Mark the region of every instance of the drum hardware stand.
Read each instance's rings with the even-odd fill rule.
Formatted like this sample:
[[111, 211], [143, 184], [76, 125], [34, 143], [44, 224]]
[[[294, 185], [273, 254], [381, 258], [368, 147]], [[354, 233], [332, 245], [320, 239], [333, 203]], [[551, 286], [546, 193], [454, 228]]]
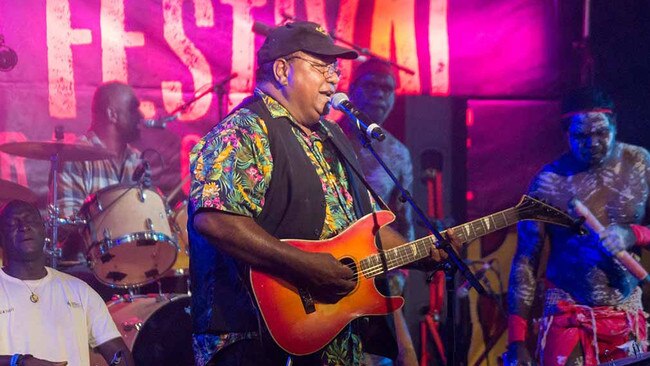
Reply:
[[87, 220], [86, 220], [75, 215], [74, 215], [69, 218], [57, 218], [59, 225], [65, 225], [82, 226], [87, 224]]
[[[55, 152], [50, 156], [51, 168], [52, 194], [52, 201], [49, 207], [49, 221], [52, 230], [51, 237], [50, 248], [47, 252], [51, 258], [51, 267], [57, 269], [57, 260], [61, 257], [62, 253], [61, 248], [58, 248], [58, 228], [60, 224], [59, 219], [59, 215], [60, 211], [57, 203], [58, 197], [58, 188], [57, 184], [59, 165], [60, 167], [59, 153]], [[64, 138], [63, 126], [57, 125], [55, 128], [55, 138], [57, 142], [62, 142]]]
[[169, 204], [181, 190], [184, 185], [189, 181], [190, 177], [188, 173], [179, 183], [179, 184], [172, 189], [169, 194], [165, 200], [166, 204], [170, 205]]
[[138, 198], [140, 201], [140, 202], [144, 203], [146, 199], [145, 187], [141, 184], [140, 184], [138, 188]]
[[158, 293], [156, 298], [156, 302], [161, 302], [165, 300], [162, 289], [162, 284], [160, 279], [159, 278], [156, 282], [158, 287]]
[[137, 288], [131, 286], [127, 288], [127, 290], [128, 294], [123, 295], [124, 300], [127, 302], [131, 303], [133, 302], [136, 295], [136, 292]]

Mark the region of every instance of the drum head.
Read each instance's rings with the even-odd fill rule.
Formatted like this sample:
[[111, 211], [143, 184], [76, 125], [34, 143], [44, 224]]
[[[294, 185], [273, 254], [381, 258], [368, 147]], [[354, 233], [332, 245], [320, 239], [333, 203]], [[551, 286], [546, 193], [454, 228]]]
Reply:
[[143, 366], [151, 365], [164, 366], [194, 366], [194, 361], [192, 347], [192, 329], [190, 313], [190, 297], [185, 296], [174, 299], [157, 310], [149, 317], [140, 330], [134, 344], [132, 352], [136, 365]]

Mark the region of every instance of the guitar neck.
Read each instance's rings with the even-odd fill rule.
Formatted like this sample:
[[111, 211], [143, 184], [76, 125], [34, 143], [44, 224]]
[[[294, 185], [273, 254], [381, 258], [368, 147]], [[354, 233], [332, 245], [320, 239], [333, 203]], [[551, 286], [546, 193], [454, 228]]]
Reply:
[[[360, 261], [361, 271], [365, 277], [370, 278], [414, 262], [421, 259], [428, 257], [437, 240], [434, 235], [431, 235], [402, 245], [385, 251], [381, 254], [374, 254], [365, 258]], [[452, 228], [456, 236], [462, 243], [466, 243], [490, 233], [512, 225], [519, 221], [519, 216], [517, 213], [517, 208], [513, 207]]]

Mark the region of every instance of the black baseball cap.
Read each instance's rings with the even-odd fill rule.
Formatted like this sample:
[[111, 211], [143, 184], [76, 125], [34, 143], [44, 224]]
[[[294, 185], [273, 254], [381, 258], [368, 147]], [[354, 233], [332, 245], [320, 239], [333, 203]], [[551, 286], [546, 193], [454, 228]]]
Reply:
[[264, 43], [257, 53], [258, 64], [263, 64], [298, 51], [302, 51], [313, 54], [323, 56], [333, 56], [339, 58], [350, 59], [354, 59], [358, 57], [358, 53], [353, 50], [335, 45], [333, 40], [324, 28], [317, 23], [305, 21], [297, 21], [276, 27], [269, 32]]

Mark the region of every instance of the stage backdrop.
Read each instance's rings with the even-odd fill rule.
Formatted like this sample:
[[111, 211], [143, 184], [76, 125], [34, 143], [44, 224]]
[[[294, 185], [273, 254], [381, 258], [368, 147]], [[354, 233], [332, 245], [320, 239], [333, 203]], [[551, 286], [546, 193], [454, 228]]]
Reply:
[[[187, 151], [227, 110], [252, 91], [254, 85], [255, 53], [264, 39], [251, 31], [254, 21], [275, 25], [293, 17], [319, 22], [339, 37], [393, 60], [414, 71], [413, 75], [400, 71], [398, 93], [443, 96], [515, 96], [548, 95], [557, 83], [556, 31], [553, 5], [543, 0], [334, 0], [101, 0], [22, 0], [0, 2], [0, 34], [4, 35], [6, 44], [18, 53], [18, 65], [9, 72], [0, 72], [0, 142], [51, 139], [55, 125], [64, 126], [68, 142], [86, 130], [89, 124], [91, 95], [101, 82], [119, 80], [131, 84], [143, 102], [142, 109], [147, 118], [166, 116], [198, 92], [213, 87], [233, 74], [237, 76], [223, 84], [222, 93], [211, 93], [195, 103], [164, 131], [146, 131], [137, 147], [157, 149], [162, 158], [154, 160], [155, 184], [169, 192], [187, 172]], [[28, 186], [42, 197], [46, 197], [48, 163], [0, 154], [0, 177]], [[346, 90], [352, 62], [341, 62], [343, 74], [340, 90]]]

